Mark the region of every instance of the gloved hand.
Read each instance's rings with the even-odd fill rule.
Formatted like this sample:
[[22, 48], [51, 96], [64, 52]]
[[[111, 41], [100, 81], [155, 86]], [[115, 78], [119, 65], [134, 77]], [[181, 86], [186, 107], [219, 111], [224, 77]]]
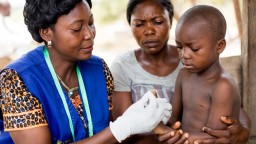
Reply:
[[120, 142], [125, 139], [131, 135], [136, 134], [150, 132], [162, 121], [165, 123], [167, 122], [166, 119], [170, 117], [171, 105], [166, 99], [161, 98], [157, 98], [151, 93], [153, 92], [147, 92], [140, 100], [130, 106], [123, 114], [123, 115], [118, 118], [113, 122], [110, 122], [110, 129], [115, 138]]
[[165, 108], [167, 110], [165, 111], [164, 112], [164, 116], [163, 116], [161, 121], [165, 124], [167, 124], [167, 123], [169, 120], [171, 116], [172, 112], [172, 105], [166, 100], [168, 99], [162, 98], [157, 98], [158, 105], [159, 105]]

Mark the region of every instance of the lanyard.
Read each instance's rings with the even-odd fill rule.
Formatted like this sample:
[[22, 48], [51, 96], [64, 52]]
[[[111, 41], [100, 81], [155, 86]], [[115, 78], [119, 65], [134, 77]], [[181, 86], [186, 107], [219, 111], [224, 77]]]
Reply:
[[[56, 75], [56, 73], [51, 62], [49, 55], [49, 53], [46, 47], [44, 47], [44, 56], [48, 67], [52, 76], [56, 87], [60, 96], [69, 121], [69, 124], [71, 132], [73, 139], [74, 142], [75, 140], [74, 127], [72, 121], [70, 113], [67, 102], [65, 99], [65, 96], [62, 88], [61, 87], [60, 83]], [[79, 86], [81, 93], [82, 98], [86, 113], [88, 121], [89, 136], [92, 136], [93, 134], [93, 128], [91, 116], [89, 105], [85, 88], [81, 73], [79, 68], [77, 64], [76, 69], [76, 70], [78, 78]]]

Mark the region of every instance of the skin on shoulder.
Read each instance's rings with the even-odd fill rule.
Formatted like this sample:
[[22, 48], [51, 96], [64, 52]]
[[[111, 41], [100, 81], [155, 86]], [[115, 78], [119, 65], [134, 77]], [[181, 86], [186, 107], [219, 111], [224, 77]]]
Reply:
[[[224, 37], [220, 38], [216, 38], [216, 32], [213, 31], [215, 25], [211, 25], [209, 21], [205, 18], [201, 18], [202, 12], [204, 10], [211, 15], [218, 15], [215, 9], [203, 6], [198, 6], [198, 12], [196, 8], [187, 11], [185, 16], [181, 17], [181, 19], [178, 23], [175, 31], [177, 47], [179, 51], [180, 57], [184, 67], [180, 72], [177, 79], [174, 96], [172, 100], [174, 118], [170, 119], [177, 120], [182, 115], [182, 129], [187, 132], [190, 132], [190, 136], [193, 137], [193, 133], [198, 133], [198, 137], [212, 137], [202, 132], [202, 128], [205, 126], [215, 129], [226, 129], [227, 125], [223, 124], [220, 119], [221, 116], [229, 116], [237, 120], [239, 119], [240, 102], [241, 104], [238, 88], [231, 76], [224, 71], [219, 62], [219, 54], [224, 50], [226, 42], [225, 43]], [[191, 20], [191, 16], [195, 16], [197, 20]], [[214, 16], [217, 21], [223, 21], [224, 19], [218, 19]], [[206, 8], [210, 8], [209, 12]]]

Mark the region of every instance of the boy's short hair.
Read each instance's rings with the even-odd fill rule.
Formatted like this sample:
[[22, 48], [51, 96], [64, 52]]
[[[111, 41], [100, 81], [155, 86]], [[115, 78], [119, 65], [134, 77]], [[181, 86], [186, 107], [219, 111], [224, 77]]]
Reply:
[[209, 27], [213, 34], [213, 39], [214, 37], [216, 41], [217, 40], [225, 38], [226, 30], [226, 21], [222, 13], [216, 8], [211, 6], [205, 5], [199, 5], [195, 6], [186, 11], [180, 18], [178, 24], [183, 24], [188, 22], [192, 23], [196, 22], [203, 21], [209, 24]]

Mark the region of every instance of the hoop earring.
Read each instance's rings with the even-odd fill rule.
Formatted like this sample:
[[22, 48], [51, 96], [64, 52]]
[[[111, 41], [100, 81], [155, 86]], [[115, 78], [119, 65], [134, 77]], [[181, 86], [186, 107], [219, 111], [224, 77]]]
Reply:
[[52, 45], [52, 41], [50, 40], [48, 41], [47, 42], [47, 46], [49, 49]]

